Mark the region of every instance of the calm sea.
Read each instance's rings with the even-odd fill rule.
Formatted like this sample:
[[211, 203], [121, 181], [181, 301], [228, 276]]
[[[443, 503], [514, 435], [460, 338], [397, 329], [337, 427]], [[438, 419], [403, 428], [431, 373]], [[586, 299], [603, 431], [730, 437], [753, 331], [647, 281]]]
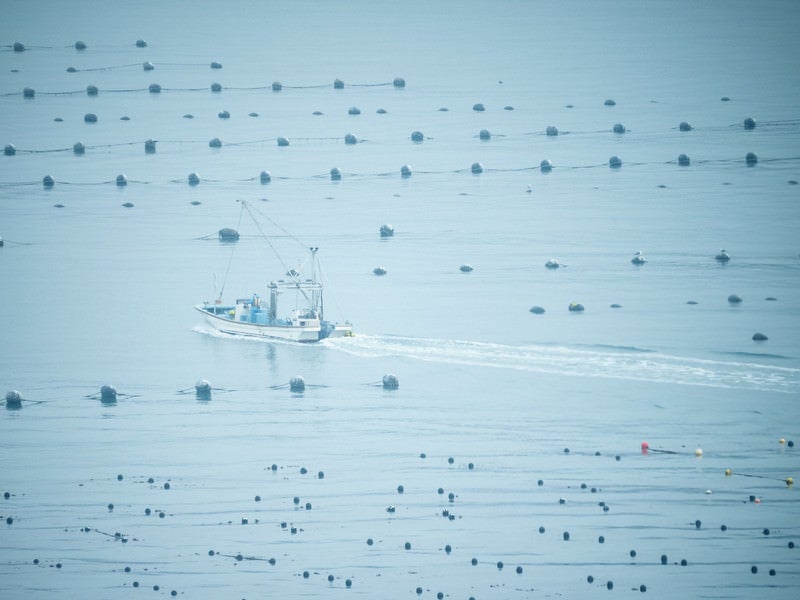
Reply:
[[[0, 277], [0, 392], [20, 390], [23, 407], [0, 413], [0, 598], [344, 598], [575, 598], [640, 593], [657, 598], [789, 598], [800, 590], [800, 504], [790, 479], [800, 476], [795, 437], [800, 443], [800, 70], [800, 5], [794, 2], [480, 1], [72, 2], [8, 0], [0, 24]], [[351, 320], [357, 336], [310, 345], [232, 339], [209, 331], [191, 305], [261, 292], [283, 269], [239, 202], [247, 201], [270, 226], [271, 241], [289, 266], [300, 263], [308, 246], [319, 246], [328, 318]], [[196, 398], [193, 384], [204, 378], [214, 387], [210, 401]], [[101, 403], [98, 390], [107, 383], [118, 388], [117, 403]], [[217, 230], [238, 228], [239, 242], [219, 243]], [[307, 382], [304, 394], [290, 393], [287, 382], [298, 374]], [[399, 389], [382, 389], [385, 374], [397, 376]], [[649, 262], [637, 267], [629, 261], [638, 250]], [[394, 237], [380, 238], [383, 224], [394, 226]], [[714, 260], [722, 247], [732, 258], [724, 264]]]

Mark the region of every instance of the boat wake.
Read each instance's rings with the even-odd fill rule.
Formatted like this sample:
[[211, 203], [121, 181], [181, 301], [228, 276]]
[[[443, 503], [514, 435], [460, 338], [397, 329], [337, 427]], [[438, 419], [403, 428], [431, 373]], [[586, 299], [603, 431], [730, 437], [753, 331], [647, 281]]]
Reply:
[[581, 348], [543, 344], [521, 345], [507, 345], [485, 342], [388, 336], [359, 335], [352, 338], [326, 340], [324, 344], [353, 355], [372, 358], [384, 356], [394, 356], [431, 362], [498, 368], [567, 376], [594, 377], [649, 382], [800, 394], [800, 369], [766, 365], [748, 361], [729, 362], [668, 355], [640, 348], [604, 346]]

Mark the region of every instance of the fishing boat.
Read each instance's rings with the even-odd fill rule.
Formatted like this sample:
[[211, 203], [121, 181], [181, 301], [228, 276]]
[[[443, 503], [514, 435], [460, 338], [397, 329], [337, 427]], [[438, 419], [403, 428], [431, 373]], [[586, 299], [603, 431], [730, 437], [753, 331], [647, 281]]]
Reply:
[[[317, 247], [309, 247], [308, 275], [303, 275], [303, 269], [288, 269], [281, 259], [285, 272], [285, 278], [271, 281], [267, 286], [269, 298], [265, 302], [259, 294], [252, 293], [245, 297], [236, 299], [234, 304], [222, 304], [222, 291], [213, 302], [206, 301], [193, 307], [204, 316], [207, 323], [216, 330], [230, 335], [260, 338], [270, 338], [301, 342], [317, 342], [326, 338], [353, 336], [352, 326], [349, 322], [339, 323], [324, 319], [323, 285], [318, 276]], [[294, 307], [284, 314], [279, 313], [279, 299], [281, 295], [294, 298]], [[254, 219], [249, 206], [243, 202], [243, 206]]]

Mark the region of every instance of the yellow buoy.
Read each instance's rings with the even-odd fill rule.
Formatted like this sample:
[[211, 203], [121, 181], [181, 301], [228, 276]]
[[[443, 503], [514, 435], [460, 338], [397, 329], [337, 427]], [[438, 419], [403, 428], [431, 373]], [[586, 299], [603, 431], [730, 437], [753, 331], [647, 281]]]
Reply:
[[788, 487], [794, 486], [793, 485], [793, 479], [792, 477], [788, 477], [785, 481]]
[[727, 476], [731, 476], [732, 474], [732, 470], [730, 468], [726, 468], [728, 469], [725, 469], [725, 475]]
[[695, 456], [700, 457], [704, 454], [703, 453], [702, 449], [698, 448], [695, 451]]
[[779, 444], [783, 445], [784, 443], [785, 445], [785, 440], [786, 439], [782, 438], [779, 440]]

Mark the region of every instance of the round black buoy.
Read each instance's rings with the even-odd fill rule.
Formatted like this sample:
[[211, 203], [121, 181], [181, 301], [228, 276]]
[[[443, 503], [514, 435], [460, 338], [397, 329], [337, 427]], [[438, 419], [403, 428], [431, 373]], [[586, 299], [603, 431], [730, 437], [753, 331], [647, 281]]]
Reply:
[[193, 172], [188, 175], [187, 180], [189, 185], [191, 186], [195, 186], [199, 184], [200, 180], [199, 175], [195, 172]]
[[546, 127], [545, 134], [548, 136], [554, 137], [559, 135], [559, 131], [557, 127], [552, 125]]
[[383, 237], [392, 237], [394, 234], [394, 229], [392, 225], [390, 224], [385, 224], [380, 227], [380, 236]]
[[471, 165], [471, 172], [474, 174], [479, 174], [483, 172], [483, 167], [480, 162], [476, 162]]
[[750, 167], [755, 166], [758, 162], [758, 158], [756, 154], [752, 152], [748, 152], [745, 157], [745, 161], [746, 165]]
[[692, 130], [692, 126], [687, 122], [686, 121], [682, 121], [679, 125], [679, 131], [684, 132], [690, 131]]
[[52, 176], [48, 175], [47, 175], [45, 176], [44, 176], [42, 181], [44, 189], [51, 189], [54, 185], [55, 182]]
[[382, 276], [386, 274], [387, 270], [383, 267], [382, 266], [378, 266], [378, 267], [373, 268], [373, 274], [378, 276]]
[[479, 139], [484, 140], [490, 140], [491, 138], [491, 134], [488, 129], [481, 129], [479, 133]]
[[529, 312], [530, 312], [534, 314], [543, 314], [546, 312], [544, 308], [540, 306], [534, 306], [530, 307]]
[[138, 39], [135, 43], [136, 47], [141, 48], [147, 47], [147, 42], [141, 39]]
[[161, 87], [158, 83], [154, 83], [150, 85], [148, 89], [150, 94], [157, 94], [161, 92]]
[[93, 113], [88, 113], [84, 115], [84, 122], [89, 123], [96, 123], [98, 120], [97, 115]]
[[334, 89], [344, 89], [344, 83], [340, 78], [339, 80], [338, 78], [334, 80], [333, 85]]
[[331, 181], [340, 181], [342, 178], [342, 174], [341, 170], [337, 167], [333, 167], [330, 171], [330, 177]]
[[223, 241], [227, 242], [239, 240], [239, 235], [238, 231], [232, 228], [223, 228], [218, 231], [218, 235], [219, 241]]
[[361, 113], [360, 109], [354, 106], [348, 109], [348, 114], [351, 115], [360, 115]]
[[421, 142], [424, 140], [424, 136], [422, 132], [420, 131], [416, 130], [412, 132], [411, 136], [411, 140], [414, 142]]
[[569, 311], [574, 312], [583, 312], [585, 309], [583, 305], [579, 303], [574, 302], [569, 304], [568, 309]]
[[4, 147], [4, 155], [7, 156], [14, 156], [16, 153], [16, 149], [14, 145], [13, 144], [9, 144]]
[[77, 155], [83, 155], [85, 152], [85, 146], [82, 142], [78, 141], [80, 142], [75, 142], [73, 145], [73, 153]]
[[88, 85], [86, 89], [86, 92], [88, 96], [97, 96], [99, 93], [97, 86], [92, 85]]
[[481, 103], [477, 103], [472, 106], [473, 110], [477, 112], [481, 112], [485, 111], [485, 106]]
[[553, 167], [552, 163], [549, 159], [545, 159], [540, 162], [540, 171], [543, 173], [547, 173], [551, 172]]
[[6, 397], [5, 395], [6, 407], [12, 409], [21, 408], [22, 404], [22, 397], [19, 391], [13, 390], [6, 393]]
[[147, 154], [152, 154], [156, 152], [156, 140], [151, 139], [147, 139], [144, 144], [145, 152]]
[[279, 136], [277, 139], [277, 145], [280, 147], [285, 147], [290, 145], [289, 139], [283, 136]]
[[[144, 71], [151, 71], [155, 69], [155, 67], [153, 63], [149, 61], [145, 61], [142, 66]], [[159, 87], [159, 92], [160, 90], [160, 85]]]
[[211, 395], [211, 385], [206, 379], [202, 379], [197, 381], [195, 385], [196, 397], [199, 399], [206, 400], [210, 399]]
[[296, 393], [300, 393], [304, 392], [305, 388], [305, 384], [304, 379], [300, 376], [295, 376], [290, 379], [289, 384], [290, 391]]
[[464, 273], [468, 273], [473, 271], [473, 269], [472, 265], [468, 264], [462, 264], [459, 268], [460, 271]]
[[411, 176], [412, 175], [412, 171], [410, 166], [406, 164], [401, 167], [400, 172], [402, 178], [407, 178]]
[[263, 170], [262, 170], [259, 176], [260, 183], [263, 184], [267, 184], [271, 182], [271, 175], [269, 171]]
[[731, 304], [738, 304], [742, 302], [742, 298], [736, 294], [732, 294], [728, 296], [728, 302]]
[[210, 148], [221, 148], [222, 144], [221, 140], [220, 139], [215, 137], [210, 140], [208, 144]]
[[211, 84], [210, 88], [211, 92], [213, 92], [218, 93], [222, 91], [222, 86], [219, 82], [215, 82]]
[[626, 129], [624, 125], [620, 123], [615, 123], [612, 129], [613, 132], [618, 134], [622, 134], [626, 132]]
[[396, 88], [404, 88], [406, 84], [404, 79], [400, 77], [396, 77], [393, 81], [393, 86]]
[[394, 390], [399, 388], [399, 381], [396, 375], [392, 374], [385, 374], [382, 379], [382, 385], [383, 389]]
[[358, 140], [357, 139], [355, 135], [349, 133], [344, 136], [344, 141], [346, 145], [351, 145], [356, 144]]
[[769, 338], [764, 334], [759, 332], [757, 332], [753, 334], [752, 339], [754, 341], [765, 341]]
[[677, 161], [679, 166], [690, 166], [691, 162], [691, 160], [689, 156], [685, 154], [681, 153], [678, 157]]
[[127, 182], [127, 178], [124, 174], [120, 174], [116, 176], [115, 182], [118, 187], [123, 187], [127, 185], [128, 181]]
[[105, 384], [101, 387], [100, 394], [100, 398], [102, 402], [116, 402], [117, 396], [117, 392], [116, 388], [112, 385]]
[[752, 130], [756, 128], [756, 122], [753, 118], [749, 117], [744, 120], [743, 124], [745, 130]]
[[218, 112], [218, 118], [223, 119], [229, 119], [230, 117], [230, 112], [226, 110], [225, 110]]
[[622, 165], [622, 161], [620, 157], [615, 155], [610, 157], [608, 163], [610, 168], [616, 169], [621, 167]]

